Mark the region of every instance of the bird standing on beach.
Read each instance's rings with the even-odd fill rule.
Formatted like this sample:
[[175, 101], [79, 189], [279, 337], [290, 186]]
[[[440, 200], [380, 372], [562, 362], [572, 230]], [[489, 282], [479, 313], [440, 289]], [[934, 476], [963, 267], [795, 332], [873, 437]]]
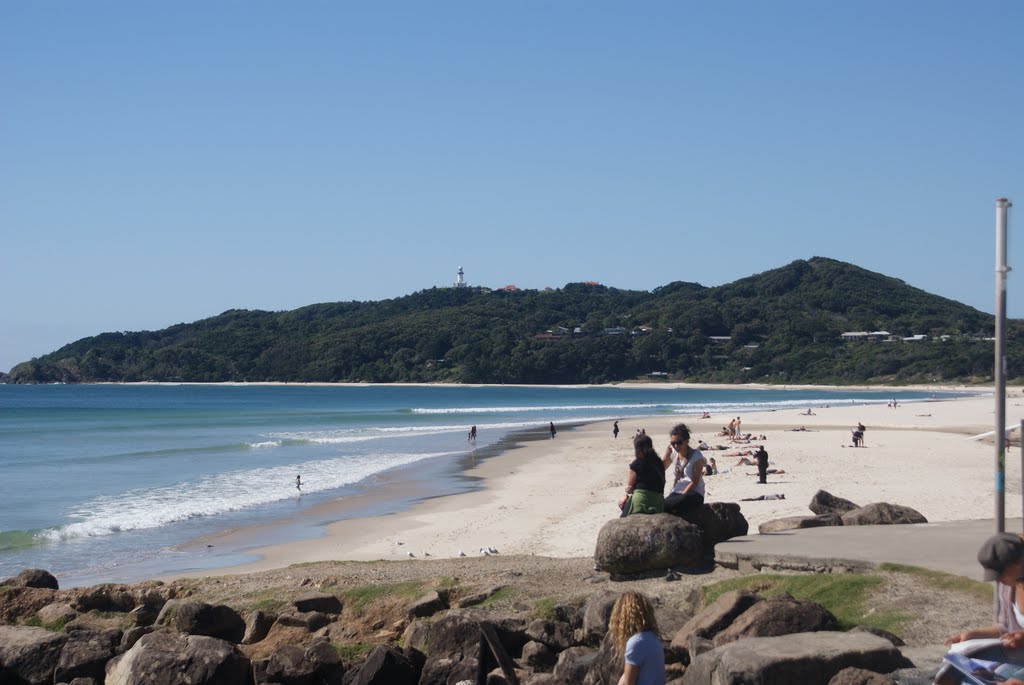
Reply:
[[407, 554], [409, 558], [415, 558], [415, 556], [413, 552], [409, 551]]
[[488, 547], [487, 550], [490, 554], [495, 555], [493, 554], [498, 554], [498, 550], [494, 547]]
[[458, 556], [461, 557], [465, 557], [466, 555], [464, 551], [460, 549], [458, 552]]
[[485, 548], [481, 547], [483, 548], [480, 548], [480, 554], [484, 556], [490, 556], [490, 552]]
[[429, 557], [431, 556], [430, 553], [425, 550], [421, 554], [425, 557]]

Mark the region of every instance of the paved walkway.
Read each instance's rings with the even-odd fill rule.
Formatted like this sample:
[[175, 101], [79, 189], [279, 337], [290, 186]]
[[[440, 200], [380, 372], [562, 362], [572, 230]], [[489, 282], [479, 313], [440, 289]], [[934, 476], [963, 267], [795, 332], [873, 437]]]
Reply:
[[[978, 549], [983, 541], [995, 532], [995, 522], [986, 520], [904, 525], [835, 527], [810, 528], [763, 535], [752, 535], [733, 539], [716, 545], [716, 560], [722, 564], [752, 571], [766, 565], [785, 568], [828, 567], [871, 568], [883, 563], [896, 563], [916, 566], [981, 580], [982, 570], [976, 559]], [[1023, 519], [1006, 519], [1005, 530], [1009, 532], [1021, 532]]]

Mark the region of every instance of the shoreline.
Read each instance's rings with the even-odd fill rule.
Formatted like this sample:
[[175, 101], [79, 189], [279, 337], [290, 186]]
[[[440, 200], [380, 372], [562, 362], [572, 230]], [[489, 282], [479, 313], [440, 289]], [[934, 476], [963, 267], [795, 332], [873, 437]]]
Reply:
[[[688, 416], [663, 415], [622, 419], [618, 441], [610, 436], [611, 421], [599, 421], [560, 431], [556, 439], [515, 444], [463, 472], [460, 477], [479, 479], [480, 487], [467, 492], [422, 499], [399, 512], [336, 521], [325, 526], [318, 538], [253, 547], [249, 552], [260, 557], [254, 562], [164, 577], [169, 578], [236, 574], [280, 568], [291, 564], [333, 560], [366, 561], [420, 559], [479, 555], [480, 548], [496, 547], [500, 553], [557, 557], [590, 557], [601, 525], [618, 514], [614, 503], [621, 491], [632, 454], [630, 436], [641, 426], [653, 436], [659, 453], [665, 446], [670, 425], [685, 421], [694, 433], [693, 444], [702, 438], [712, 445], [725, 444], [714, 432], [731, 417], [717, 415], [708, 421]], [[768, 486], [758, 486], [751, 467], [734, 465], [738, 458], [726, 455], [752, 448], [746, 445], [704, 452], [706, 457], [715, 457], [723, 473], [708, 478], [708, 501], [738, 501], [753, 533], [759, 523], [784, 516], [811, 515], [806, 503], [819, 488], [862, 504], [883, 501], [914, 507], [932, 521], [990, 519], [991, 465], [994, 448], [991, 440], [968, 440], [993, 428], [992, 400], [986, 397], [973, 396], [913, 402], [891, 409], [879, 404], [814, 408], [812, 417], [792, 409], [748, 413], [743, 418], [743, 430], [765, 435], [772, 466], [787, 472], [770, 477]], [[1006, 516], [1020, 516], [1020, 465], [1010, 450], [1007, 461]], [[861, 420], [868, 426], [865, 449], [849, 447], [850, 427]], [[740, 502], [744, 497], [784, 493], [785, 500]], [[1008, 400], [1008, 416], [1024, 414], [1024, 401]], [[339, 500], [322, 506], [344, 507]]]

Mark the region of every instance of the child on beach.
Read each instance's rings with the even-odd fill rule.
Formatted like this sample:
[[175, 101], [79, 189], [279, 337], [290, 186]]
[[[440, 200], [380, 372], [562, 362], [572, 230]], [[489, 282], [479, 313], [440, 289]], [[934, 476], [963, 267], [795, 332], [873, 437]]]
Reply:
[[612, 609], [609, 622], [609, 629], [617, 654], [623, 655], [624, 663], [624, 672], [618, 681], [618, 685], [662, 685], [665, 681], [665, 669], [664, 650], [659, 637], [657, 624], [652, 604], [643, 594], [633, 591], [629, 591], [622, 594], [616, 601]]

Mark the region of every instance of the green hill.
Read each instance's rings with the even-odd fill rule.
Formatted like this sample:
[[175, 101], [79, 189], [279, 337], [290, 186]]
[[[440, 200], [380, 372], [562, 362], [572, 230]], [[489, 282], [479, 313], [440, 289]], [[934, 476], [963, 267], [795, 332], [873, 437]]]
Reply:
[[[924, 292], [899, 280], [831, 259], [815, 257], [713, 288], [678, 281], [646, 293], [577, 282], [547, 291], [434, 288], [391, 300], [317, 304], [286, 312], [232, 310], [211, 318], [158, 331], [107, 333], [80, 340], [12, 369], [7, 382], [188, 381], [319, 381], [513, 383], [599, 383], [646, 376], [695, 381], [801, 383], [917, 382], [991, 379], [994, 317], [962, 304]], [[1024, 372], [1020, 321], [1008, 325], [1009, 378]], [[890, 339], [843, 340], [841, 333], [888, 331]], [[918, 334], [928, 339], [903, 341]]]

